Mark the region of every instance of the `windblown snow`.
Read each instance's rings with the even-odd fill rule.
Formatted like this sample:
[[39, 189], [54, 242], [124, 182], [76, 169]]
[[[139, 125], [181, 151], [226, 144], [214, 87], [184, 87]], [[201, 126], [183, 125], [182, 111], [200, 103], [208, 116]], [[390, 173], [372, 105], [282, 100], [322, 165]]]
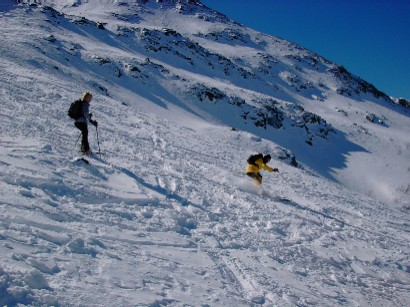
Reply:
[[[291, 43], [253, 31], [204, 6], [198, 1], [89, 1], [46, 1], [41, 5], [4, 2], [0, 5], [0, 119], [0, 306], [407, 306], [410, 301], [409, 213], [410, 205], [410, 123], [408, 110], [372, 93], [373, 89], [347, 75], [335, 65]], [[86, 90], [95, 94], [90, 107], [99, 129], [90, 126], [89, 138], [92, 150], [102, 152], [88, 158], [89, 164], [77, 160], [79, 132], [67, 115], [68, 106]], [[247, 156], [255, 152], [270, 153], [273, 157], [270, 165], [279, 169], [279, 173], [263, 173], [263, 187], [256, 187], [244, 174]], [[372, 121], [366, 119], [366, 113], [373, 114]]]

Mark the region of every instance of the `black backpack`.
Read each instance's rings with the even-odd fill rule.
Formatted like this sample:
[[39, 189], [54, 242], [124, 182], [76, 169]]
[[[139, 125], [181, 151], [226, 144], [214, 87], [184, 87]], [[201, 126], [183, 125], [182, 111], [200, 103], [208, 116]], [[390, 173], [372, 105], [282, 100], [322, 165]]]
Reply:
[[76, 120], [83, 116], [83, 101], [81, 100], [77, 100], [72, 103], [71, 104], [68, 111], [68, 116], [71, 118]]
[[259, 158], [263, 158], [263, 154], [259, 153], [260, 154], [257, 154], [249, 156], [248, 160], [247, 158], [247, 163], [249, 164], [256, 165], [255, 163]]

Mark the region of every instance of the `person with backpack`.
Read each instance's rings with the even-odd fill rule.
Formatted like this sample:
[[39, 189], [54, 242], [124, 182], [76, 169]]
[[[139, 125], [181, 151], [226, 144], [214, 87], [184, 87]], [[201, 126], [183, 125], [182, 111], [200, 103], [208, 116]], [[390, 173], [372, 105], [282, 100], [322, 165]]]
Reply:
[[276, 172], [280, 171], [276, 168], [272, 168], [266, 164], [271, 160], [271, 155], [268, 154], [264, 156], [264, 155], [260, 153], [255, 155], [251, 155], [247, 160], [248, 164], [246, 168], [246, 174], [250, 177], [252, 178], [255, 183], [255, 184], [260, 185], [262, 184], [262, 175], [260, 174], [260, 170], [262, 169], [269, 172]]
[[69, 111], [69, 116], [75, 120], [74, 124], [76, 128], [80, 130], [82, 134], [81, 148], [81, 152], [86, 155], [88, 155], [92, 153], [89, 146], [88, 137], [88, 123], [90, 123], [96, 127], [98, 126], [98, 121], [91, 119], [92, 115], [89, 111], [90, 103], [93, 97], [90, 92], [85, 92], [82, 97], [82, 98], [77, 100], [71, 104]]

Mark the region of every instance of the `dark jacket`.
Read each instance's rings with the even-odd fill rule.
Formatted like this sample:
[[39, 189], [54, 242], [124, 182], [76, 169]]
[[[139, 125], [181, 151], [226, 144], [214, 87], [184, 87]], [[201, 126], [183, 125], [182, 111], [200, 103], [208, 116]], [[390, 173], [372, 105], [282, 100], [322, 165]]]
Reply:
[[76, 119], [76, 122], [82, 122], [88, 124], [86, 123], [91, 122], [91, 117], [89, 111], [89, 103], [85, 102], [83, 102], [82, 107], [82, 114], [83, 114], [80, 118]]

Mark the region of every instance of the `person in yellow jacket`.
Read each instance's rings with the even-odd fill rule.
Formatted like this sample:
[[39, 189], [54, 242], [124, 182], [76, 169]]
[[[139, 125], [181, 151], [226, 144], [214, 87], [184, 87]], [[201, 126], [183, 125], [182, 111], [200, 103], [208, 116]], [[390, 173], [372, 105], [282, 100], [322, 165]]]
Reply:
[[247, 159], [248, 164], [246, 168], [246, 174], [250, 177], [252, 178], [255, 183], [255, 184], [260, 185], [262, 184], [262, 175], [260, 174], [260, 170], [262, 169], [269, 172], [278, 172], [278, 168], [272, 168], [266, 164], [271, 160], [271, 156], [268, 154], [266, 155], [258, 154], [250, 157]]

